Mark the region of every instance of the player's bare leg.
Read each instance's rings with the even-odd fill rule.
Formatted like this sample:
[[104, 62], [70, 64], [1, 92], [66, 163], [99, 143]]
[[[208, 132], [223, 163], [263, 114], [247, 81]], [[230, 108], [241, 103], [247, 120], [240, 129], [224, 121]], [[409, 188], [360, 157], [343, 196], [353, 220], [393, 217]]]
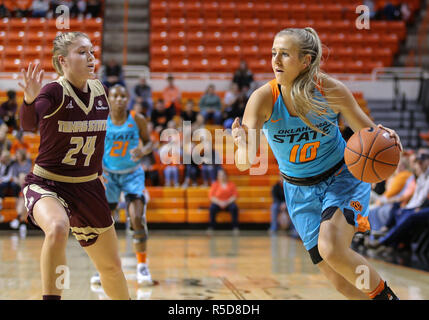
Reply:
[[68, 216], [62, 204], [56, 199], [52, 197], [45, 197], [36, 202], [33, 209], [33, 217], [45, 234], [45, 238], [43, 244], [41, 252], [41, 259], [40, 263], [42, 282], [42, 294], [45, 296], [61, 296], [62, 290], [56, 286], [56, 281], [58, 276], [57, 272], [57, 266], [66, 266], [66, 256], [65, 252], [70, 228]]
[[127, 283], [122, 269], [120, 257], [119, 258], [118, 242], [115, 229], [113, 227], [101, 234], [100, 234], [96, 242], [92, 245], [84, 248], [88, 255], [91, 259], [100, 275], [100, 279], [105, 293], [112, 299], [117, 300], [129, 300], [129, 295]]
[[384, 283], [378, 273], [369, 263], [365, 258], [350, 248], [352, 239], [356, 231], [354, 226], [351, 226], [346, 220], [340, 209], [337, 209], [331, 219], [323, 221], [321, 224], [319, 233], [318, 248], [321, 256], [330, 267], [347, 280], [351, 284], [357, 287], [357, 280], [364, 269], [368, 278], [366, 283], [362, 284], [357, 288], [372, 298], [378, 295], [384, 287]]

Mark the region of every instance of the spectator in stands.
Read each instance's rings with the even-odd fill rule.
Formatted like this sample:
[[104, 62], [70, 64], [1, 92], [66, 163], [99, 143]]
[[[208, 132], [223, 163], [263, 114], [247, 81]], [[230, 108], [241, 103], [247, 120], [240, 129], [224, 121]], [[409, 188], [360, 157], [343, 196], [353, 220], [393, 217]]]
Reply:
[[[198, 178], [200, 174], [200, 169], [198, 164], [194, 161], [194, 157], [192, 156], [192, 152], [194, 148], [194, 143], [190, 142], [192, 143], [187, 143], [183, 145], [183, 157], [184, 161], [182, 162], [185, 162], [185, 158], [190, 163], [184, 163], [185, 168], [184, 175], [184, 181], [182, 185], [182, 187], [187, 188], [189, 185], [196, 186], [198, 185]], [[191, 140], [191, 137], [188, 137], [189, 141]]]
[[245, 95], [244, 93], [240, 93], [239, 95], [233, 104], [229, 107], [225, 108], [224, 112], [223, 113], [223, 119], [225, 119], [223, 123], [224, 128], [229, 129], [231, 128], [232, 124], [237, 117], [241, 119], [243, 117], [245, 108], [248, 100]]
[[290, 224], [290, 219], [288, 214], [286, 205], [285, 200], [283, 185], [283, 180], [280, 175], [280, 178], [272, 188], [271, 192], [273, 200], [271, 207], [271, 221], [269, 231], [272, 235], [278, 231], [278, 218], [281, 213], [286, 212], [287, 216], [289, 219], [289, 226]]
[[236, 185], [232, 182], [228, 181], [227, 176], [224, 170], [219, 170], [217, 174], [217, 180], [212, 185], [209, 192], [209, 197], [211, 204], [209, 209], [210, 215], [210, 226], [208, 230], [209, 235], [213, 231], [216, 225], [216, 216], [218, 212], [222, 210], [226, 210], [230, 212], [232, 219], [233, 234], [239, 234], [239, 224], [238, 220], [239, 210], [236, 202], [238, 195]]
[[221, 171], [221, 160], [219, 155], [213, 146], [211, 152], [203, 154], [202, 161], [201, 170], [202, 172], [203, 186], [207, 186], [213, 184], [217, 179], [217, 174], [220, 169]]
[[15, 164], [10, 155], [10, 151], [2, 151], [0, 158], [0, 208], [2, 208], [4, 196], [9, 196], [18, 197], [20, 190], [20, 186], [15, 182], [14, 177], [14, 168]]
[[9, 17], [10, 15], [10, 13], [7, 7], [4, 2], [6, 1], [2, 0], [0, 2], [0, 18]]
[[195, 123], [197, 119], [198, 113], [199, 112], [195, 111], [195, 105], [194, 100], [190, 99], [186, 102], [184, 109], [181, 113], [181, 120], [184, 121], [190, 121], [192, 125], [193, 124]]
[[382, 10], [382, 17], [386, 20], [391, 21], [396, 20], [400, 20], [401, 18], [401, 13], [399, 8], [394, 5], [390, 2], [386, 2], [386, 3], [383, 9]]
[[92, 18], [99, 17], [101, 13], [102, 5], [100, 0], [88, 0], [87, 3], [87, 18]]
[[145, 76], [141, 76], [139, 82], [134, 88], [134, 96], [132, 100], [132, 101], [140, 103], [143, 107], [145, 111], [145, 115], [149, 117], [151, 113], [153, 108], [152, 93], [151, 87], [147, 84], [147, 80]]
[[23, 140], [23, 131], [21, 130], [16, 132], [15, 138], [11, 146], [10, 152], [12, 156], [16, 155], [16, 151], [19, 149], [22, 149], [26, 151], [27, 152], [29, 152], [30, 148], [30, 146], [27, 142]]
[[400, 15], [402, 20], [407, 23], [410, 22], [411, 15], [411, 11], [407, 3], [405, 2], [404, 2], [399, 5]]
[[213, 119], [215, 124], [222, 124], [222, 105], [220, 97], [215, 93], [215, 86], [211, 83], [207, 88], [205, 94], [201, 98], [199, 104], [201, 114], [203, 115], [206, 122], [211, 119]]
[[72, 18], [76, 18], [77, 17], [82, 19], [86, 11], [86, 8], [87, 4], [85, 0], [72, 0], [70, 11], [70, 14]]
[[126, 87], [124, 80], [124, 77], [122, 67], [115, 59], [110, 59], [106, 65], [105, 66], [103, 76], [103, 84], [107, 87], [109, 88], [115, 85], [115, 84], [119, 84], [125, 87]]
[[159, 99], [156, 103], [154, 109], [151, 114], [151, 122], [153, 123], [155, 131], [160, 134], [162, 130], [166, 129], [167, 127], [167, 123], [174, 118], [173, 117], [173, 116], [175, 112], [174, 107], [171, 106], [168, 108], [165, 107], [165, 104], [163, 99]]
[[153, 186], [159, 186], [160, 184], [160, 180], [159, 173], [156, 166], [155, 153], [158, 151], [154, 150], [153, 150], [151, 154], [144, 156], [141, 161], [143, 170], [145, 171], [145, 176], [147, 181], [150, 181], [150, 185]]
[[400, 239], [403, 239], [403, 235], [412, 232], [412, 228], [416, 226], [420, 223], [427, 223], [429, 218], [429, 150], [420, 150], [416, 157], [416, 169], [418, 176], [415, 191], [412, 197], [406, 206], [403, 208], [394, 207], [386, 226], [388, 230], [386, 234], [377, 240], [372, 241], [369, 243], [370, 247], [375, 248], [384, 245], [388, 245], [397, 244]]
[[49, 0], [34, 0], [31, 7], [32, 12], [32, 16], [35, 18], [42, 17], [46, 17], [48, 12], [50, 8]]
[[401, 199], [408, 186], [413, 183], [415, 178], [410, 168], [408, 158], [404, 153], [398, 165], [397, 169], [393, 175], [388, 179], [385, 192], [377, 199], [375, 206], [370, 210], [369, 219], [371, 227], [371, 231], [374, 232], [384, 226], [388, 220], [392, 208], [395, 202], [400, 202]]
[[364, 2], [363, 0], [363, 5], [367, 6], [369, 10], [369, 17], [370, 19], [374, 19], [375, 18], [377, 13], [375, 5], [373, 0], [365, 0]]
[[239, 87], [237, 83], [232, 82], [230, 86], [230, 87], [225, 94], [224, 99], [224, 105], [225, 109], [229, 108], [236, 100], [239, 96], [240, 95], [240, 91]]
[[0, 117], [2, 120], [8, 127], [10, 131], [19, 129], [18, 128], [16, 118], [17, 105], [16, 98], [16, 92], [13, 90], [8, 90], [7, 93], [8, 100], [2, 104], [1, 103], [0, 110]]
[[0, 126], [0, 154], [4, 151], [10, 151], [12, 145], [11, 141], [7, 138], [8, 127], [3, 123]]
[[249, 89], [254, 80], [253, 75], [253, 74], [248, 68], [246, 61], [242, 60], [240, 63], [239, 67], [235, 72], [233, 76], [233, 82], [237, 84], [238, 86], [241, 92], [246, 85]]
[[181, 157], [182, 156], [181, 151], [180, 134], [179, 133], [169, 136], [168, 142], [161, 147], [159, 151], [161, 163], [165, 164], [164, 173], [164, 182], [165, 186], [169, 186], [174, 185], [175, 187], [179, 187], [179, 168]]
[[181, 110], [181, 91], [175, 86], [174, 82], [174, 78], [170, 73], [167, 78], [168, 85], [164, 88], [163, 93], [163, 97], [166, 109], [170, 108], [175, 111], [173, 115], [180, 114]]
[[14, 13], [15, 17], [20, 18], [29, 16], [31, 12], [32, 0], [15, 0], [14, 2], [13, 0], [14, 8]]

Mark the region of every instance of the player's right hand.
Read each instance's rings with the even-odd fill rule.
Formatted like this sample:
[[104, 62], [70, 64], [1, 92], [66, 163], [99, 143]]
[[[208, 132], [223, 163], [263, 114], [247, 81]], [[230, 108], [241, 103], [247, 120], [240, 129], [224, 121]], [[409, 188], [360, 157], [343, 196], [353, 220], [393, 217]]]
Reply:
[[231, 127], [232, 131], [231, 132], [235, 144], [239, 147], [245, 147], [247, 143], [247, 135], [248, 129], [246, 125], [242, 124], [240, 124], [240, 119], [237, 117], [234, 121]]
[[24, 100], [27, 104], [31, 104], [37, 97], [42, 87], [43, 76], [44, 74], [44, 70], [40, 68], [40, 63], [36, 63], [33, 68], [31, 61], [26, 72], [24, 68], [21, 71], [24, 80], [24, 84], [18, 83], [19, 86], [23, 89], [24, 93]]

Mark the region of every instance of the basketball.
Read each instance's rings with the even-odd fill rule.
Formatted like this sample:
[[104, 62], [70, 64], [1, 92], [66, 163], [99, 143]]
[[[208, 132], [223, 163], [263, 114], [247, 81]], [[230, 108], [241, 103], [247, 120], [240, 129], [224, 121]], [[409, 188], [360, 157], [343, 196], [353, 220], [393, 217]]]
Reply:
[[385, 180], [395, 172], [400, 159], [400, 148], [386, 130], [379, 128], [371, 128], [362, 129], [351, 136], [347, 143], [344, 154], [345, 162], [350, 172], [359, 180], [370, 183], [376, 183]]

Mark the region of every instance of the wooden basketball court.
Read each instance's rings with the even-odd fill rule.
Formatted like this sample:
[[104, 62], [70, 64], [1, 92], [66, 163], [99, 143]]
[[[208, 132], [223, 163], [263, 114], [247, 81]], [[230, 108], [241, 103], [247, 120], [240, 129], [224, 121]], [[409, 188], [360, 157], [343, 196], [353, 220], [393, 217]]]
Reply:
[[[132, 249], [131, 237], [123, 231], [118, 231], [123, 268], [128, 280], [130, 294], [133, 299], [179, 300], [192, 299], [260, 300], [293, 299], [343, 299], [312, 263], [301, 242], [285, 235], [269, 236], [265, 231], [242, 231], [239, 236], [235, 236], [229, 231], [216, 231], [213, 236], [206, 235], [204, 231], [168, 231], [154, 230], [148, 243], [149, 266], [153, 278], [159, 284], [149, 287], [139, 286], [135, 278], [136, 262]], [[41, 299], [41, 287], [39, 259], [43, 238], [41, 232], [32, 229], [26, 238], [20, 238], [18, 232], [0, 231], [0, 300]], [[75, 239], [71, 235], [67, 249], [67, 262], [70, 269], [70, 288], [64, 290], [63, 299], [78, 299], [88, 300], [107, 299], [99, 287], [91, 288], [90, 278], [96, 270]], [[415, 269], [370, 259], [377, 269], [401, 299], [429, 299], [429, 273]]]

